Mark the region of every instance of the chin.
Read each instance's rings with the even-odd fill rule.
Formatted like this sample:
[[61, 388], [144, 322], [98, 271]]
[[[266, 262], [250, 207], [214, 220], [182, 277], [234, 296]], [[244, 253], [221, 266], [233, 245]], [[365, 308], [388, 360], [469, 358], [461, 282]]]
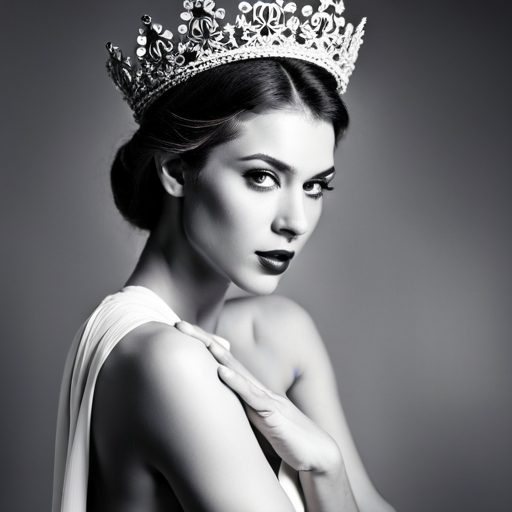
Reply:
[[261, 275], [259, 276], [253, 276], [235, 280], [232, 281], [236, 286], [248, 293], [261, 296], [273, 293], [279, 283], [281, 276], [271, 275]]

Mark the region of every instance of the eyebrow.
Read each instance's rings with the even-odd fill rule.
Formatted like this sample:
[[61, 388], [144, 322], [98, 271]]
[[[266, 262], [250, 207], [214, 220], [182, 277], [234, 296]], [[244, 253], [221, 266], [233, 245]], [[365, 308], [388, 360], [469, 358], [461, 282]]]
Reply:
[[[266, 162], [272, 165], [277, 169], [282, 172], [288, 172], [292, 174], [296, 174], [297, 170], [293, 167], [269, 155], [261, 153], [255, 154], [240, 158], [241, 161], [256, 160], [261, 160]], [[321, 172], [310, 178], [311, 180], [323, 178], [335, 173], [336, 171], [334, 166], [325, 171]]]

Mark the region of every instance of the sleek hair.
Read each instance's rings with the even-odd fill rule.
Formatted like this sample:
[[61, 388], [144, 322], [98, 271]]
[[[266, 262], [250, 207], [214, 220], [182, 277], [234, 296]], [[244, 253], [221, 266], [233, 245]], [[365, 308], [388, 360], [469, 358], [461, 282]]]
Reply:
[[121, 146], [117, 153], [111, 169], [111, 183], [115, 204], [125, 219], [135, 227], [151, 231], [159, 221], [163, 203], [164, 191], [157, 174], [153, 156], [158, 152], [167, 152], [179, 155], [186, 167], [199, 171], [211, 150], [216, 146], [234, 139], [237, 135], [237, 118], [243, 113], [256, 108], [263, 110], [293, 108], [305, 111], [315, 119], [330, 122], [334, 129], [337, 142], [343, 136], [348, 126], [348, 112], [336, 89], [336, 81], [327, 71], [313, 64], [295, 59], [281, 58], [268, 58], [226, 64], [201, 73], [165, 93], [145, 113], [138, 130], [128, 142]]

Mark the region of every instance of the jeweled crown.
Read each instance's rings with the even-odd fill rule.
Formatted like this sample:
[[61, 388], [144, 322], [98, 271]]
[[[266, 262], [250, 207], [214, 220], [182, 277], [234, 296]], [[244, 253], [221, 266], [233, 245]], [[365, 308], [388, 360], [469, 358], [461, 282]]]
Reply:
[[338, 91], [342, 95], [345, 91], [362, 43], [366, 18], [356, 27], [346, 21], [342, 15], [345, 9], [343, 0], [321, 0], [317, 12], [309, 5], [302, 8], [300, 17], [296, 15], [297, 7], [295, 3], [276, 0], [271, 3], [259, 1], [252, 5], [245, 1], [241, 2], [235, 24], [226, 23], [222, 28], [219, 23], [225, 16], [225, 9], [215, 7], [215, 0], [185, 0], [181, 18], [185, 23], [178, 27], [178, 37], [154, 22], [146, 15], [142, 17], [143, 28], [139, 29], [137, 54], [138, 66], [133, 67], [129, 56], [125, 58], [119, 48], [107, 42], [107, 48], [110, 54], [107, 64], [109, 74], [134, 112], [135, 120], [139, 122], [149, 105], [167, 90], [201, 72], [230, 62], [268, 57], [287, 57], [311, 62], [327, 70], [336, 78]]

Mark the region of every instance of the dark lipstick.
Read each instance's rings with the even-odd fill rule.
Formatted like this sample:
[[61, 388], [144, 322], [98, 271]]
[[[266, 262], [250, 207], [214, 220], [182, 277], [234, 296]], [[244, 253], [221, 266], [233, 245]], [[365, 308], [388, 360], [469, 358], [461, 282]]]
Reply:
[[260, 264], [266, 269], [270, 271], [275, 274], [280, 274], [286, 271], [294, 255], [294, 251], [277, 250], [272, 251], [256, 251]]

